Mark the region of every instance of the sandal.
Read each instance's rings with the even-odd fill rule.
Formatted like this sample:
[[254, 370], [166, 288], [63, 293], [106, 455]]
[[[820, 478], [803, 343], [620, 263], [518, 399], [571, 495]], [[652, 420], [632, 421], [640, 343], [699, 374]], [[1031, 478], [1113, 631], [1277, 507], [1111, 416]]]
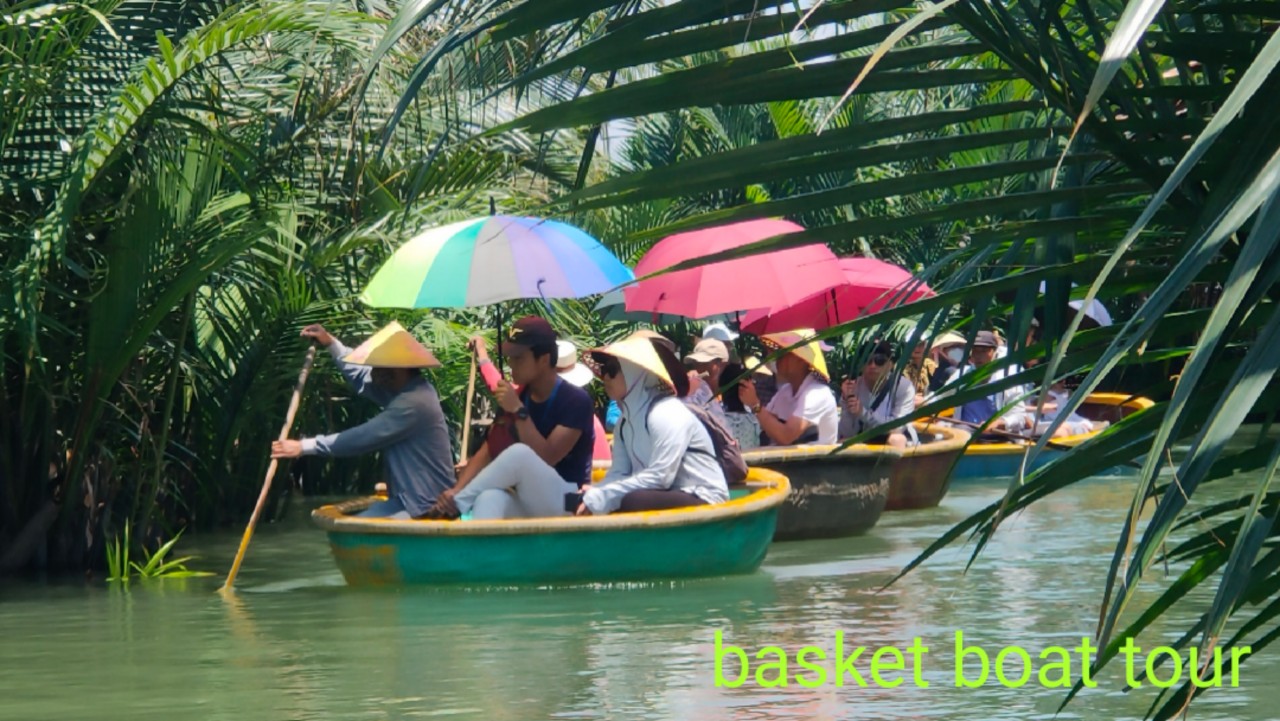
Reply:
[[422, 520], [458, 520], [461, 514], [455, 508], [447, 507], [438, 500], [435, 504], [428, 509], [423, 515], [419, 517]]

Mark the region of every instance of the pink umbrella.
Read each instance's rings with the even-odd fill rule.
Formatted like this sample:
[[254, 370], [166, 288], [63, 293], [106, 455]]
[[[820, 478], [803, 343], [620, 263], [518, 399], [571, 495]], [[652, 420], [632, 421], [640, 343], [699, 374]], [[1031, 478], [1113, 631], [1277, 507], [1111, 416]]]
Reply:
[[[627, 312], [664, 313], [696, 318], [753, 309], [788, 306], [821, 289], [844, 282], [837, 258], [824, 244], [813, 244], [723, 261], [649, 278], [623, 290]], [[802, 231], [802, 226], [784, 220], [752, 220], [669, 236], [650, 249], [634, 268], [637, 277], [657, 272], [682, 262], [743, 246], [774, 236]]]
[[859, 317], [935, 295], [927, 285], [899, 266], [872, 258], [857, 257], [838, 259], [844, 277], [840, 282], [791, 305], [776, 305], [766, 309], [753, 310], [744, 317], [741, 324], [744, 331], [757, 334], [780, 332], [802, 328], [822, 329], [850, 321]]

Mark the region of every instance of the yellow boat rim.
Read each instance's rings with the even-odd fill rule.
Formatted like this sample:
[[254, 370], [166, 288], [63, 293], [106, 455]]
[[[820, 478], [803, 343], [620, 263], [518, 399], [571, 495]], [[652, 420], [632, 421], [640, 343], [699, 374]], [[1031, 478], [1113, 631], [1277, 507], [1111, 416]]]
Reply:
[[[765, 469], [753, 468], [748, 472], [747, 487], [752, 491], [747, 495], [724, 503], [663, 510], [601, 516], [566, 516], [530, 519], [472, 520], [467, 521], [405, 520], [355, 517], [347, 514], [365, 509], [375, 498], [367, 497], [321, 507], [312, 512], [312, 519], [325, 531], [374, 534], [433, 536], [495, 536], [555, 533], [576, 533], [600, 530], [642, 529], [690, 525], [758, 512], [782, 504], [790, 491], [790, 485], [785, 475]], [[598, 468], [593, 475], [597, 481], [604, 474]]]
[[[1091, 405], [1107, 405], [1124, 408], [1131, 414], [1145, 410], [1154, 406], [1154, 402], [1147, 398], [1123, 393], [1090, 393], [1085, 402]], [[1013, 441], [997, 443], [972, 443], [965, 452], [966, 455], [978, 456], [987, 455], [1004, 455], [1021, 452], [1034, 446], [1033, 441]], [[1095, 430], [1087, 433], [1073, 435], [1051, 440], [1052, 446], [1061, 446], [1074, 447], [1100, 434], [1103, 430]], [[943, 418], [953, 412], [949, 410], [943, 413]]]

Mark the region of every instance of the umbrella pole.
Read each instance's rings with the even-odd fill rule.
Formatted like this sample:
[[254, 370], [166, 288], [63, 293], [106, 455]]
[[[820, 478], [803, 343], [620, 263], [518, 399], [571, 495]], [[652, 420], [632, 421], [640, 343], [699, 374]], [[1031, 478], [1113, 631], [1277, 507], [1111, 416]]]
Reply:
[[734, 340], [734, 344], [737, 355], [740, 361], [744, 357], [743, 350], [743, 346], [741, 320], [741, 310], [735, 310], [735, 322], [737, 335]]
[[500, 377], [503, 373], [503, 362], [504, 360], [502, 350], [502, 330], [503, 326], [501, 304], [496, 304], [496, 314], [497, 332], [496, 347], [497, 367]]

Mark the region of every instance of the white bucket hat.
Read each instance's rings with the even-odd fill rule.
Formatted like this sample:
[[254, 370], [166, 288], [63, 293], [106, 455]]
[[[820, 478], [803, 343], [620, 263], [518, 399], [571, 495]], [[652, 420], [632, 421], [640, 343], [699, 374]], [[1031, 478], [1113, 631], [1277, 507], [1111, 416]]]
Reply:
[[719, 340], [729, 344], [738, 338], [739, 334], [730, 330], [724, 323], [718, 322], [714, 322], [705, 326], [702, 332], [701, 337], [705, 339], [709, 338]]
[[594, 376], [590, 369], [584, 364], [578, 361], [578, 350], [572, 342], [565, 340], [557, 340], [557, 357], [556, 370], [562, 378], [576, 386], [583, 387], [589, 384]]

